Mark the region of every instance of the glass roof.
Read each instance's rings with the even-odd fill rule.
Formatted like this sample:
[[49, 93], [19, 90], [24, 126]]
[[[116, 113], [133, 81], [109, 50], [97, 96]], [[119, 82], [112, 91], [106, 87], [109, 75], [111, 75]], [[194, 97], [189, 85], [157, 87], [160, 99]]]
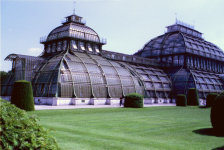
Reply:
[[162, 70], [150, 67], [147, 67], [139, 65], [131, 65], [124, 62], [108, 60], [100, 56], [88, 54], [77, 52], [70, 52], [68, 53], [60, 54], [50, 59], [39, 67], [39, 69], [37, 70], [32, 82], [34, 91], [34, 96], [46, 97], [50, 96], [67, 97], [88, 98], [92, 97], [101, 98], [106, 98], [109, 94], [109, 97], [113, 98], [117, 98], [123, 95], [135, 92], [144, 95], [144, 91], [147, 91], [145, 97], [155, 97], [168, 98], [169, 94], [171, 90], [171, 82], [166, 74]]
[[68, 23], [70, 24], [65, 24], [56, 28], [50, 32], [50, 33], [47, 38], [48, 42], [49, 40], [53, 40], [62, 37], [72, 37], [84, 39], [88, 39], [87, 40], [99, 42], [100, 40], [99, 36], [98, 35], [94, 30], [87, 26], [75, 23]]
[[144, 45], [143, 49], [138, 52], [137, 52], [140, 56], [145, 57], [153, 57], [163, 55], [168, 55], [173, 54], [186, 52], [206, 57], [218, 60], [224, 61], [224, 52], [219, 47], [214, 44], [204, 40], [204, 39], [197, 36], [196, 35], [185, 32], [183, 32], [184, 28], [180, 30], [171, 30], [163, 35], [157, 37], [151, 40], [147, 43]]

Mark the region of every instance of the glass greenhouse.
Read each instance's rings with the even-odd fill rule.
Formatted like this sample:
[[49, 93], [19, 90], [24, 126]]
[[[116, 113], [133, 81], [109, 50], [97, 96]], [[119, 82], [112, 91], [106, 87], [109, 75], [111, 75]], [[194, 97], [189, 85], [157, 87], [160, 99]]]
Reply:
[[5, 60], [12, 61], [12, 70], [8, 77], [2, 85], [1, 94], [4, 97], [10, 99], [12, 92], [14, 81], [21, 80], [32, 81], [34, 100], [36, 104], [61, 105], [94, 104], [108, 104], [119, 103], [119, 97], [135, 92], [144, 95], [145, 103], [162, 102], [169, 103], [172, 86], [170, 78], [162, 68], [166, 68], [166, 63], [162, 63], [158, 60], [150, 59], [132, 55], [128, 55], [102, 50], [102, 46], [106, 43], [106, 39], [100, 38], [96, 32], [85, 24], [81, 17], [74, 14], [65, 18], [61, 26], [60, 26], [51, 31], [48, 36], [40, 39], [40, 43], [44, 45], [44, 50], [38, 57], [15, 54], [11, 54], [6, 57]]
[[143, 48], [133, 55], [146, 58], [151, 58], [156, 59], [162, 63], [165, 63], [167, 68], [163, 69], [165, 70], [169, 76], [172, 82], [172, 93], [171, 95], [175, 97], [179, 94], [187, 94], [189, 88], [195, 88], [199, 91], [199, 96], [201, 99], [205, 99], [207, 94], [211, 92], [216, 93], [220, 93], [224, 88], [223, 82], [219, 75], [224, 74], [224, 52], [217, 46], [212, 43], [205, 41], [202, 36], [202, 33], [197, 31], [191, 26], [184, 24], [177, 20], [175, 24], [167, 27], [167, 31], [166, 33], [151, 40], [145, 44]]

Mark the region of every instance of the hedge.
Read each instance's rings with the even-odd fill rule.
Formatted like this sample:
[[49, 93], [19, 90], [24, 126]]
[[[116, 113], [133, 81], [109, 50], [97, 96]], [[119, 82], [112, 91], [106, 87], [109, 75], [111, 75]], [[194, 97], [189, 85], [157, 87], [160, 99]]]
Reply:
[[17, 107], [27, 111], [31, 111], [35, 110], [34, 105], [33, 93], [32, 88], [31, 82], [23, 80], [18, 80], [20, 81], [15, 81], [14, 83], [14, 87], [12, 93], [11, 99], [11, 103], [16, 105]]
[[176, 106], [187, 106], [187, 102], [186, 95], [182, 94], [178, 94], [180, 95], [177, 95]]
[[211, 109], [211, 116], [210, 114], [211, 119], [211, 123], [213, 127], [217, 132], [217, 133], [221, 133], [224, 134], [224, 91], [218, 95], [214, 101], [214, 102]]
[[140, 108], [143, 108], [143, 96], [137, 93], [131, 93], [125, 96], [124, 108], [125, 107]]
[[187, 100], [187, 105], [189, 105], [198, 106], [199, 104], [198, 92], [197, 91], [195, 88], [190, 88], [188, 93]]
[[209, 93], [206, 98], [206, 107], [212, 107], [212, 105], [214, 101], [218, 94], [214, 93]]

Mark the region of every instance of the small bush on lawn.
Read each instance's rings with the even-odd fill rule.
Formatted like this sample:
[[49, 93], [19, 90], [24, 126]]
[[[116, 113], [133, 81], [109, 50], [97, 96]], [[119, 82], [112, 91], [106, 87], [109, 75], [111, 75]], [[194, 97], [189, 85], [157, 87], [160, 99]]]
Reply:
[[0, 133], [1, 137], [0, 144], [0, 149], [7, 150], [16, 149], [14, 150], [33, 149], [58, 149], [58, 146], [54, 138], [48, 135], [49, 131], [49, 130], [44, 128], [40, 125], [37, 122], [37, 117], [35, 116], [29, 116], [25, 111], [18, 108], [6, 101], [2, 99], [0, 99], [1, 112], [0, 119], [1, 128]]
[[209, 93], [206, 98], [206, 107], [212, 107], [212, 105], [214, 101], [218, 94], [214, 93]]
[[143, 96], [137, 93], [131, 93], [125, 96], [124, 108], [125, 107], [140, 108], [143, 108]]
[[199, 104], [198, 92], [197, 91], [195, 88], [190, 88], [188, 93], [187, 100], [187, 105], [189, 105], [198, 106]]
[[27, 111], [33, 111], [34, 109], [34, 105], [33, 94], [32, 89], [31, 82], [23, 80], [19, 80], [19, 81], [14, 82], [14, 86], [11, 98], [11, 103], [16, 105], [17, 107]]
[[187, 106], [187, 102], [186, 95], [182, 94], [181, 94], [177, 95], [176, 107], [177, 106]]
[[223, 122], [224, 118], [224, 91], [218, 95], [214, 101], [211, 109], [211, 123], [213, 127], [217, 132], [217, 133], [221, 133], [224, 134], [224, 120]]

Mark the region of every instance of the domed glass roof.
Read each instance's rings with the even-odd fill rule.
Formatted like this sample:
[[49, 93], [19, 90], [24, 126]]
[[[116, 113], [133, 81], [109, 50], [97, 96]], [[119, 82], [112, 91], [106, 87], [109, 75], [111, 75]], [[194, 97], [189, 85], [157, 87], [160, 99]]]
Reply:
[[81, 24], [75, 23], [71, 22], [73, 23], [65, 24], [63, 25], [58, 27], [51, 31], [47, 38], [48, 41], [64, 37], [75, 37], [75, 38], [91, 40], [97, 42], [101, 41], [98, 35], [94, 30], [87, 26]]
[[[141, 56], [144, 57], [154, 57], [164, 55], [168, 55], [181, 53], [185, 53], [185, 52], [198, 55], [205, 57], [214, 59], [222, 61], [224, 61], [224, 52], [219, 47], [212, 43], [206, 41], [201, 37], [201, 33], [197, 31], [177, 24], [178, 25], [169, 26], [168, 28], [168, 32], [151, 40], [144, 45], [143, 49], [136, 53]], [[176, 28], [175, 30], [172, 28]]]
[[123, 62], [108, 60], [100, 56], [78, 52], [68, 52], [70, 53], [61, 54], [56, 56], [52, 58], [47, 62], [44, 63], [37, 72], [33, 80], [33, 84], [34, 94], [35, 97], [61, 97], [92, 98], [90, 97], [99, 98], [104, 98], [109, 97], [114, 98], [118, 98], [122, 95], [127, 95], [127, 94], [135, 92], [146, 96], [144, 97], [159, 98], [168, 98], [171, 90], [171, 82], [167, 76], [162, 70], [154, 68], [136, 65], [131, 65], [127, 63]]

